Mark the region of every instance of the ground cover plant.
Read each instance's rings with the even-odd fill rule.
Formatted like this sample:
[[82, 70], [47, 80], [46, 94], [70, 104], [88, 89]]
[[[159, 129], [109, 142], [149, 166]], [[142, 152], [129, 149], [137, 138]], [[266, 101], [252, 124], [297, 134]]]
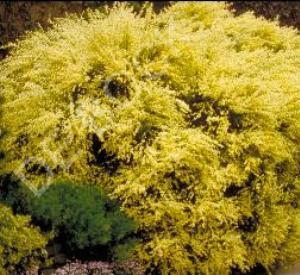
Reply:
[[0, 144], [5, 156], [1, 161], [0, 173], [15, 173], [36, 187], [45, 185], [48, 179], [63, 178], [77, 182], [88, 182], [109, 189], [111, 197], [119, 199], [125, 212], [137, 222], [143, 244], [136, 253], [151, 273], [174, 274], [231, 274], [260, 268], [270, 271], [275, 267], [290, 264], [299, 259], [300, 247], [299, 179], [300, 119], [300, 38], [295, 29], [281, 27], [249, 13], [235, 17], [227, 10], [224, 3], [207, 3], [188, 2], [173, 4], [157, 16], [146, 6], [137, 14], [124, 4], [55, 21], [49, 30], [38, 30], [12, 45], [11, 53], [1, 64], [0, 87], [3, 98], [1, 120], [3, 128]]
[[84, 260], [104, 260], [108, 261], [115, 260], [119, 261], [126, 260], [132, 253], [138, 243], [138, 239], [136, 235], [136, 224], [121, 211], [119, 203], [108, 198], [103, 189], [98, 186], [90, 186], [86, 184], [76, 184], [65, 181], [58, 181], [54, 183], [46, 190], [40, 196], [36, 196], [25, 184], [11, 177], [7, 176], [2, 178], [0, 187], [1, 193], [0, 202], [12, 208], [13, 211], [18, 214], [25, 214], [30, 216], [34, 225], [38, 226], [41, 230], [49, 235], [53, 236], [50, 245], [54, 243], [60, 245], [60, 251], [66, 254], [70, 259], [75, 257]]
[[66, 182], [58, 182], [53, 184], [39, 197], [34, 197], [30, 204], [29, 212], [33, 219], [46, 231], [53, 230], [68, 254], [73, 255], [78, 255], [85, 258], [103, 258], [107, 260], [114, 259], [126, 259], [136, 244], [136, 240], [132, 238], [126, 238], [130, 234], [134, 234], [136, 227], [134, 223], [121, 212], [119, 206], [115, 201], [109, 200], [100, 188], [89, 186], [82, 186]]

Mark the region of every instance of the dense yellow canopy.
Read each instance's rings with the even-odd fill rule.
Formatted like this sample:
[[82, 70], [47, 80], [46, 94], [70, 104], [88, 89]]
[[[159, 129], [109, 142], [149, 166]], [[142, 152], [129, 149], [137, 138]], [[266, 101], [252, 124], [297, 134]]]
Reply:
[[0, 144], [6, 156], [1, 162], [0, 173], [14, 172], [36, 186], [44, 184], [48, 177], [55, 178], [60, 177], [102, 185], [110, 189], [112, 196], [121, 199], [125, 211], [138, 222], [144, 242], [138, 251], [139, 257], [149, 266], [158, 268], [163, 274], [229, 274], [232, 268], [247, 271], [259, 263], [266, 268], [292, 263], [300, 256], [300, 215], [298, 206], [300, 190], [299, 173], [300, 127], [300, 38], [295, 29], [279, 27], [276, 22], [269, 22], [250, 13], [235, 17], [227, 10], [224, 3], [179, 2], [157, 15], [147, 8], [137, 14], [129, 7], [122, 4], [106, 10], [89, 12], [81, 17], [72, 16], [55, 21], [49, 31], [37, 30], [16, 43], [11, 54], [0, 65], [0, 90], [3, 97], [1, 123], [3, 135]]

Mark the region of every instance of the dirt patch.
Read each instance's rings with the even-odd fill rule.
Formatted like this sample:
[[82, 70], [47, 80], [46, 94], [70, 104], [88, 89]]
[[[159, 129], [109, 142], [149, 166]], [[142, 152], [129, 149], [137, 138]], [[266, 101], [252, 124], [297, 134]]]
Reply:
[[[93, 9], [106, 4], [112, 5], [114, 1], [108, 2], [110, 1], [0, 1], [0, 46], [14, 40], [22, 35], [29, 30], [34, 30], [39, 24], [44, 27], [49, 26], [49, 19], [53, 19], [59, 17], [63, 17], [67, 13], [80, 13], [89, 8]], [[268, 19], [272, 19], [279, 15], [280, 24], [300, 28], [300, 1], [280, 1], [276, 2], [266, 1], [237, 1], [235, 2], [229, 2], [237, 15], [247, 11], [254, 11], [255, 14], [259, 16], [263, 16]], [[153, 1], [154, 8], [157, 12], [167, 5], [168, 5], [169, 1]], [[7, 53], [5, 50], [0, 50], [0, 61]], [[141, 5], [143, 1], [127, 1], [135, 5]]]
[[232, 6], [232, 8], [236, 10], [234, 14], [238, 15], [247, 11], [252, 11], [258, 16], [263, 16], [268, 19], [274, 19], [278, 16], [281, 25], [292, 26], [296, 27], [296, 28], [300, 29], [300, 1], [237, 1], [233, 2], [229, 2]]

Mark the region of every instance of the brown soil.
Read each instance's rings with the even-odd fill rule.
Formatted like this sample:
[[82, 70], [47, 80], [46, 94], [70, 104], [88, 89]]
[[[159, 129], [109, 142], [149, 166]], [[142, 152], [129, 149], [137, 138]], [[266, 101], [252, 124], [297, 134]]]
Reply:
[[263, 16], [268, 19], [275, 19], [278, 15], [281, 25], [293, 26], [300, 29], [300, 1], [233, 1], [229, 3], [231, 3], [233, 9], [235, 9], [237, 15], [247, 11], [252, 11], [258, 16]]
[[[0, 46], [12, 41], [21, 36], [28, 30], [34, 30], [39, 24], [44, 27], [49, 26], [49, 19], [53, 19], [58, 17], [62, 17], [67, 13], [81, 13], [88, 8], [93, 9], [105, 4], [112, 5], [114, 1], [0, 1]], [[158, 10], [168, 3], [168, 1], [154, 2], [154, 8]], [[0, 61], [7, 54], [7, 50], [0, 49]], [[127, 1], [137, 5], [141, 5], [141, 2], [135, 1]]]
[[[44, 27], [48, 25], [48, 20], [58, 17], [63, 17], [67, 13], [81, 13], [87, 8], [96, 8], [104, 4], [111, 4], [115, 1], [108, 2], [110, 1], [0, 1], [0, 46], [14, 40], [22, 35], [25, 31], [35, 29], [39, 24]], [[236, 1], [229, 2], [234, 10], [236, 10], [237, 15], [249, 10], [254, 11], [256, 15], [264, 16], [269, 19], [272, 19], [278, 16], [282, 25], [294, 26], [300, 29], [300, 1]], [[159, 10], [169, 3], [169, 1], [153, 1], [155, 9]], [[139, 6], [144, 1], [127, 1]], [[4, 50], [0, 50], [0, 59], [4, 57], [6, 53]]]

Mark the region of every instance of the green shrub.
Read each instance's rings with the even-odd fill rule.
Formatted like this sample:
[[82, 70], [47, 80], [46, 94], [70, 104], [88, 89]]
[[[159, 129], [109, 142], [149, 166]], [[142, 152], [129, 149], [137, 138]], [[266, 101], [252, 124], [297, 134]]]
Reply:
[[130, 238], [129, 235], [135, 235], [136, 225], [121, 212], [119, 202], [109, 199], [102, 189], [98, 187], [74, 184], [67, 182], [60, 181], [52, 185], [43, 193], [35, 194], [23, 183], [10, 175], [5, 175], [0, 178], [0, 187], [1, 193], [0, 202], [10, 206], [15, 213], [31, 215], [33, 222], [45, 231], [49, 231], [55, 234], [57, 239], [63, 246], [65, 251], [72, 254], [81, 257], [97, 257], [112, 258], [120, 260], [125, 259], [129, 256], [137, 243], [137, 238], [133, 237]]
[[45, 261], [47, 256], [47, 253], [45, 247], [49, 239], [41, 234], [40, 230], [30, 225], [30, 221], [29, 217], [20, 215], [13, 215], [11, 209], [4, 205], [0, 204], [0, 274], [22, 274], [26, 269]]
[[8, 174], [0, 176], [0, 203], [8, 205], [12, 208], [13, 212], [19, 214], [29, 214], [29, 210], [30, 206], [32, 200], [35, 195], [27, 186], [14, 175], [10, 174], [9, 176]]
[[[101, 255], [105, 257], [109, 256], [113, 258], [126, 258], [135, 246], [136, 240], [131, 238], [126, 239], [130, 234], [132, 235], [136, 230], [135, 224], [121, 212], [120, 208], [117, 202], [109, 199], [99, 187], [83, 186], [60, 181], [51, 185], [41, 196], [34, 197], [30, 204], [29, 211], [36, 223], [40, 225], [42, 229], [56, 232], [58, 239], [68, 253], [78, 254], [84, 252], [86, 256], [97, 256]], [[128, 248], [125, 254], [121, 247]]]
[[[0, 173], [9, 173], [17, 169], [37, 186], [45, 181], [45, 166], [50, 167], [54, 177], [62, 177], [84, 182], [93, 182], [111, 189], [111, 195], [120, 199], [127, 214], [138, 223], [144, 242], [137, 255], [149, 266], [164, 274], [202, 273], [207, 274], [228, 274], [233, 270], [245, 272], [256, 266], [261, 266], [269, 270], [275, 266], [286, 265], [299, 259], [300, 247], [299, 177], [300, 143], [300, 39], [295, 29], [281, 27], [275, 22], [269, 22], [248, 13], [235, 17], [220, 3], [187, 2], [174, 4], [157, 16], [147, 9], [135, 14], [124, 4], [102, 12], [91, 12], [84, 17], [69, 17], [55, 21], [49, 31], [39, 30], [18, 41], [9, 56], [1, 63], [0, 87], [4, 95], [1, 122], [7, 132], [0, 142], [5, 154], [1, 164]], [[28, 158], [34, 159], [30, 166], [24, 164]]]

